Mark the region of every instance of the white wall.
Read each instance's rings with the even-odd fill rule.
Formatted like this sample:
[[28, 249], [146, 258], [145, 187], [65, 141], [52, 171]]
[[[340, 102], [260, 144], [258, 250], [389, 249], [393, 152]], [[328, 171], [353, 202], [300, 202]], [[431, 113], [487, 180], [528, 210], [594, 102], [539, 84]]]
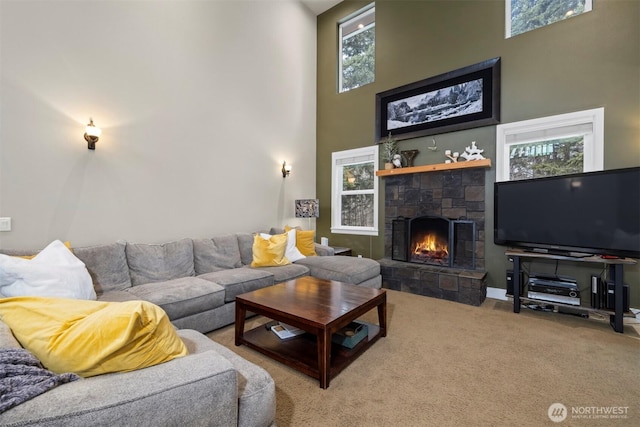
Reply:
[[[0, 217], [12, 217], [13, 230], [0, 233], [0, 248], [40, 248], [54, 239], [69, 240], [76, 246], [106, 243], [121, 239], [136, 242], [161, 242], [183, 237], [209, 237], [223, 233], [263, 229], [274, 225], [299, 224], [307, 228], [307, 220], [294, 219], [294, 199], [315, 197], [316, 16], [296, 0], [236, 1], [10, 1], [0, 0]], [[90, 116], [103, 131], [95, 151], [88, 150], [82, 134]], [[294, 166], [291, 176], [283, 180], [280, 170], [283, 159]]]

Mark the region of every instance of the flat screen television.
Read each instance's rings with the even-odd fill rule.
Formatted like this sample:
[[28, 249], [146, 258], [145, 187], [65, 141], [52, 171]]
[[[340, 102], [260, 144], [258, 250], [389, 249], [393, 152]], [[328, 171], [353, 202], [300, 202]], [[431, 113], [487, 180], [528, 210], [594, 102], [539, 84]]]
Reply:
[[514, 181], [498, 182], [494, 183], [494, 244], [571, 256], [604, 255], [620, 257], [640, 258], [640, 167], [629, 168]]

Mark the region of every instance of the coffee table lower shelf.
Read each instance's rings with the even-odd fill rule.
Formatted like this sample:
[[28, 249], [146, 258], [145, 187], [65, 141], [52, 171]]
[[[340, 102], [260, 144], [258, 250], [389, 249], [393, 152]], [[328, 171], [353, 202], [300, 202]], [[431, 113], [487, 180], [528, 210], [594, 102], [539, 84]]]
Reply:
[[[316, 379], [320, 379], [317, 343], [317, 336], [307, 333], [288, 339], [279, 339], [265, 324], [250, 330], [244, 332], [241, 342], [251, 348], [266, 355], [271, 358]], [[334, 377], [379, 339], [382, 335], [379, 325], [367, 323], [369, 335], [365, 338], [352, 349], [335, 344], [331, 344], [330, 378]]]

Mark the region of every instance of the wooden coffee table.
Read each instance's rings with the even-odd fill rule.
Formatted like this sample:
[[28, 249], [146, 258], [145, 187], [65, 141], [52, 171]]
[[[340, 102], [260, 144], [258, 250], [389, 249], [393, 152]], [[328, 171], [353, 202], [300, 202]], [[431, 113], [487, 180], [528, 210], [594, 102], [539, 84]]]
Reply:
[[[330, 380], [380, 338], [386, 336], [386, 291], [369, 288], [311, 277], [300, 278], [236, 296], [235, 328], [235, 346], [243, 344], [295, 369], [319, 380], [321, 388], [325, 389], [329, 386]], [[378, 325], [368, 324], [368, 335], [352, 349], [332, 344], [331, 338], [334, 333], [374, 308], [378, 311]], [[245, 332], [245, 320], [247, 311], [262, 315], [269, 318], [302, 329], [316, 337], [306, 334], [286, 340], [281, 340], [265, 324]]]

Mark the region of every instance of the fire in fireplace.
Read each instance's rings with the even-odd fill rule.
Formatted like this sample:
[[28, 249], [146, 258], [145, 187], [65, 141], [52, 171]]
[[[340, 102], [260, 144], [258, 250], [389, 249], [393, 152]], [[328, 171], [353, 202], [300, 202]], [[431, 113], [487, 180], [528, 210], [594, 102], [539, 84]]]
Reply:
[[475, 222], [467, 220], [457, 220], [434, 216], [422, 216], [413, 218], [398, 218], [392, 221], [392, 259], [407, 262], [462, 268], [475, 268]]
[[409, 232], [410, 243], [409, 262], [443, 265], [449, 266], [449, 250], [450, 238], [449, 234], [450, 228], [448, 219], [436, 217], [420, 217], [410, 221]]

